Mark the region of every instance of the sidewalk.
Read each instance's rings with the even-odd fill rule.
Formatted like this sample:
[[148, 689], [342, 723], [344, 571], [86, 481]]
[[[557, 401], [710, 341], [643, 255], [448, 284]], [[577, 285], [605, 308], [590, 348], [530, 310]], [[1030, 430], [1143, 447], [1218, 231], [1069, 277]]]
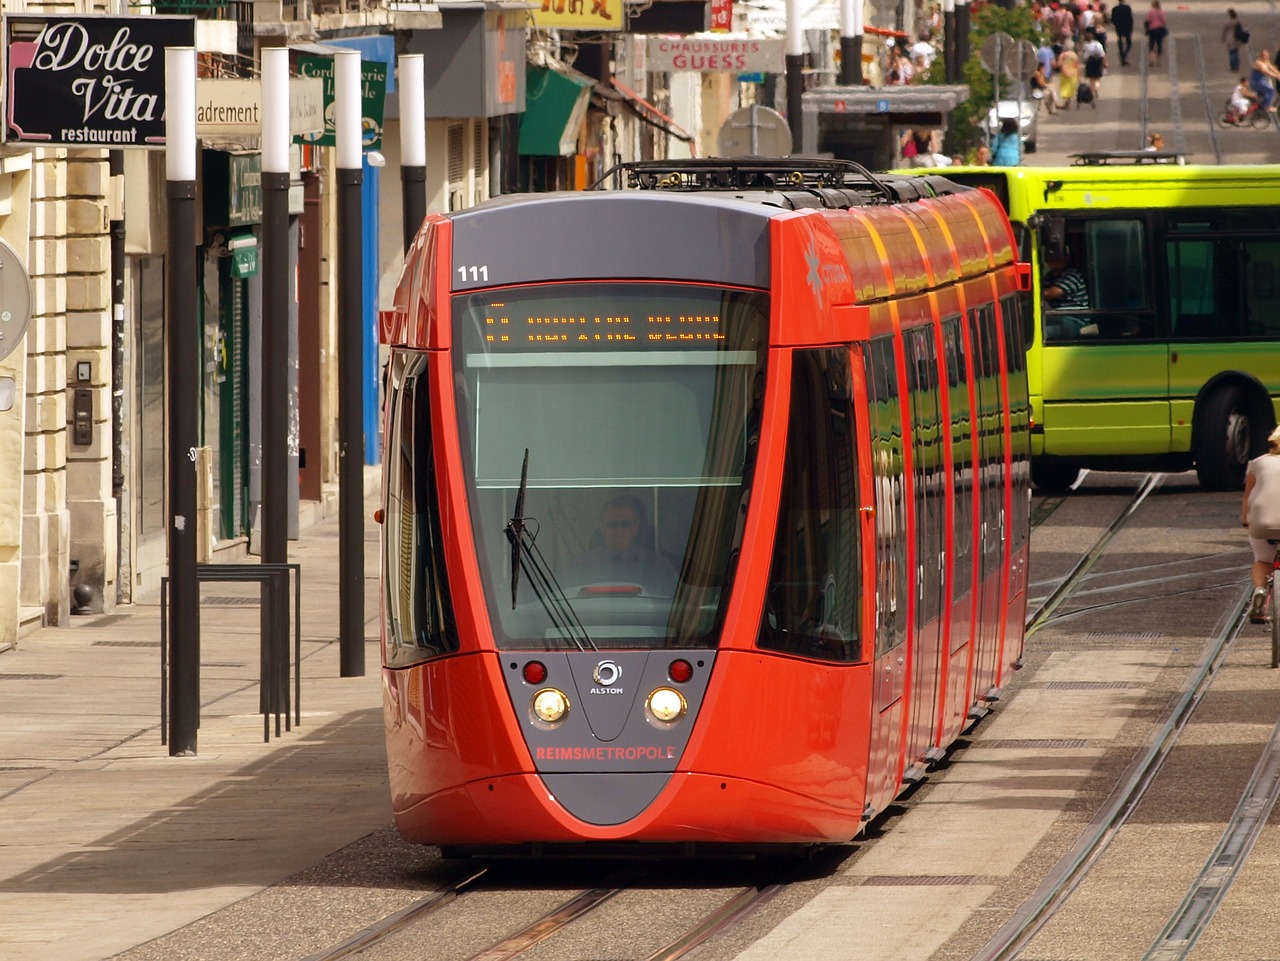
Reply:
[[259, 633], [257, 584], [207, 583], [201, 585], [201, 721], [196, 758], [171, 758], [160, 740], [160, 618], [158, 593], [108, 615], [72, 618], [70, 626], [39, 629], [0, 657], [0, 957], [7, 961], [98, 961], [176, 929], [296, 873], [324, 856], [390, 823], [379, 687], [376, 502], [378, 471], [367, 468], [365, 525], [365, 677], [339, 678], [338, 518], [336, 508], [289, 545], [290, 561], [301, 564], [302, 724], [264, 744], [262, 716], [258, 712]]

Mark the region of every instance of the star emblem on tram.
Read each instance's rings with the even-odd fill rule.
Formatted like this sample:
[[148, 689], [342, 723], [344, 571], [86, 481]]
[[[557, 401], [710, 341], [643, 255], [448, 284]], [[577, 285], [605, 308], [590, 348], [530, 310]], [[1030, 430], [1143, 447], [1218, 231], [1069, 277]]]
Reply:
[[820, 260], [816, 248], [816, 242], [811, 238], [804, 256], [809, 269], [806, 281], [813, 291], [815, 299], [821, 301], [823, 297], [824, 282], [821, 275], [820, 266]]

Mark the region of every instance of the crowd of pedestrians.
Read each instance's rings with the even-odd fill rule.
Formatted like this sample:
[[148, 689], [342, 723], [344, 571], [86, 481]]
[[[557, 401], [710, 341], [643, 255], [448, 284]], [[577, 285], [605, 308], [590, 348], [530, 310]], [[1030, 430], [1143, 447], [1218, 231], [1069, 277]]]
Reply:
[[[1162, 63], [1170, 27], [1161, 0], [1133, 0], [1144, 7], [1136, 11], [1129, 0], [1114, 0], [1110, 5], [1102, 0], [1030, 0], [1029, 8], [1041, 38], [1037, 48], [1037, 68], [1027, 85], [1027, 94], [1048, 114], [1073, 108], [1096, 108], [1114, 59], [1122, 69], [1132, 65], [1135, 31], [1141, 27], [1143, 39], [1137, 56], [1146, 56], [1149, 69]], [[1280, 101], [1280, 68], [1266, 49], [1250, 55], [1250, 33], [1235, 9], [1229, 9], [1220, 33], [1230, 71], [1240, 79], [1232, 93], [1225, 117], [1243, 119], [1252, 108], [1275, 112]], [[938, 55], [937, 46], [928, 39], [942, 26], [926, 19], [914, 44], [904, 38], [889, 45], [880, 69], [885, 84], [919, 83], [926, 76]], [[988, 141], [969, 163], [1020, 164], [1023, 146], [1020, 124], [1003, 113], [993, 120]], [[902, 157], [914, 166], [930, 166], [965, 161], [963, 157], [946, 158], [938, 152], [937, 136], [927, 131], [907, 131], [902, 138]], [[1241, 73], [1242, 63], [1250, 65], [1247, 73]]]

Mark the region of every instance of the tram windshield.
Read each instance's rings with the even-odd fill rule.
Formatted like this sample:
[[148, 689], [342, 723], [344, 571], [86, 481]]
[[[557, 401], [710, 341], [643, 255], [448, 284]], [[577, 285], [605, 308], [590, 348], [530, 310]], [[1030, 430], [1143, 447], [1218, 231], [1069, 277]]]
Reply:
[[471, 513], [490, 614], [500, 648], [705, 647], [721, 618], [741, 535], [763, 396], [768, 328], [767, 298], [760, 292], [704, 286], [651, 283], [563, 283], [465, 293], [454, 298], [457, 403]]

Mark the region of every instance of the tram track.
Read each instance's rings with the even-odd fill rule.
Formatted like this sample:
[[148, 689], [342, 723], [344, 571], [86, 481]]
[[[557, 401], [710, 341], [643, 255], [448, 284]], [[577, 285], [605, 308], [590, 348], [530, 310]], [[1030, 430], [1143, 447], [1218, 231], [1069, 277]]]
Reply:
[[[1220, 621], [1205, 646], [1196, 669], [1189, 674], [1163, 724], [1154, 731], [1079, 839], [1051, 868], [1039, 886], [973, 957], [971, 961], [1013, 961], [1061, 910], [1093, 870], [1151, 788], [1199, 706], [1217, 678], [1240, 631], [1247, 595], [1242, 592], [1239, 601]], [[1184, 957], [1191, 944], [1186, 938], [1187, 924], [1206, 925], [1213, 900], [1199, 893], [1213, 887], [1218, 904], [1224, 889], [1211, 883], [1224, 880], [1215, 870], [1217, 851], [1191, 889], [1183, 909], [1171, 920], [1162, 944], [1158, 942], [1146, 957], [1153, 961], [1169, 961]], [[1264, 775], [1254, 780], [1271, 792], [1271, 805], [1280, 786], [1280, 747], [1274, 734]], [[1259, 830], [1271, 808], [1253, 801], [1259, 788], [1251, 787], [1237, 810], [1251, 818], [1250, 829]], [[1220, 849], [1244, 850], [1237, 842], [1242, 819], [1237, 827], [1229, 825]]]
[[[1091, 546], [1048, 596], [1029, 615], [1026, 622], [1026, 634], [1028, 638], [1048, 623], [1056, 610], [1079, 586], [1113, 539], [1152, 492], [1160, 487], [1165, 478], [1165, 474], [1153, 473], [1146, 476], [1112, 522], [1098, 537]], [[1055, 510], [1065, 498], [1060, 498]]]
[[[395, 957], [441, 958], [440, 938], [433, 933], [440, 920], [437, 914], [450, 906], [466, 911], [467, 903], [486, 893], [494, 894], [502, 890], [504, 882], [491, 865], [481, 865], [459, 875], [456, 880], [400, 910], [374, 922], [338, 944], [306, 956], [302, 961], [342, 961], [349, 958], [385, 956], [392, 938], [412, 939], [416, 931], [422, 931], [420, 942], [412, 949], [396, 947]], [[642, 890], [646, 875], [637, 868], [637, 882], [560, 892], [567, 898], [514, 931], [503, 934], [489, 944], [459, 956], [460, 961], [509, 961], [533, 955], [536, 949], [546, 950], [550, 941], [574, 923], [599, 913], [609, 901]], [[636, 961], [677, 961], [695, 952], [710, 939], [725, 933], [787, 889], [789, 881], [775, 879], [738, 889], [697, 916], [692, 923], [675, 920], [681, 912], [675, 910], [676, 903], [684, 900], [686, 892], [676, 887], [664, 892], [671, 902], [674, 933], [663, 943], [634, 956]], [[616, 947], [600, 943], [592, 957], [616, 956]], [[473, 922], [461, 918], [464, 927]], [[477, 919], [484, 910], [475, 910]]]

